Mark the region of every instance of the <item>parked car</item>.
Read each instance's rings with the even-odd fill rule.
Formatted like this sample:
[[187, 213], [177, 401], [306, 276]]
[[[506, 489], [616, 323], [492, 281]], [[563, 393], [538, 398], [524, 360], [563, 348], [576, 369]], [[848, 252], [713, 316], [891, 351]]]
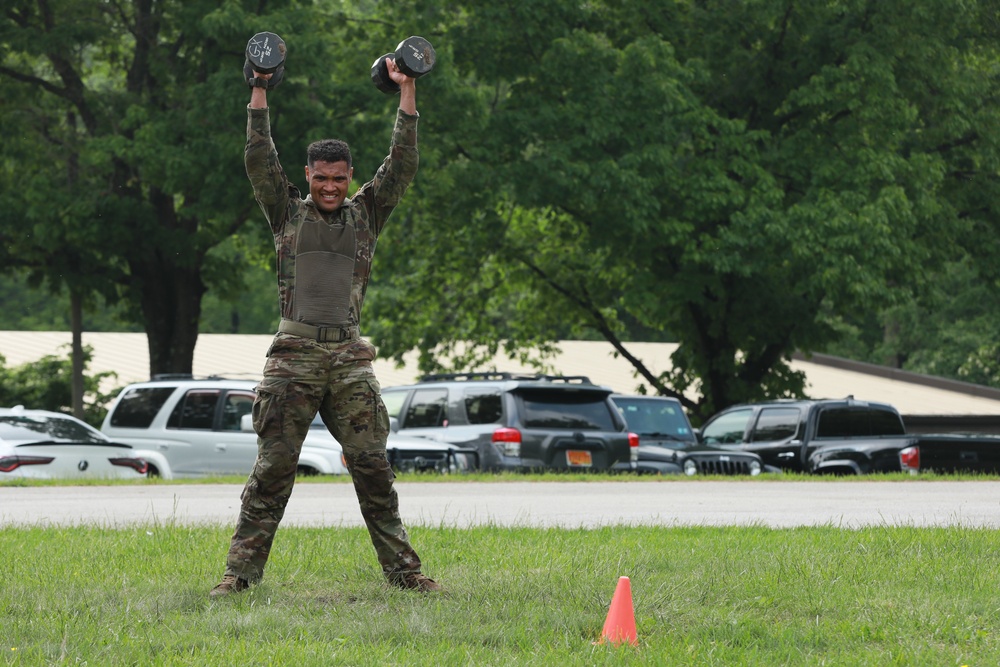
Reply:
[[674, 398], [658, 396], [635, 396], [615, 394], [610, 397], [626, 421], [629, 431], [636, 433], [639, 439], [638, 460], [635, 469], [639, 473], [701, 475], [758, 475], [762, 472], [780, 472], [779, 468], [764, 465], [759, 455], [749, 452], [739, 452], [706, 446], [699, 442], [680, 401]]
[[[112, 404], [100, 429], [110, 438], [133, 445], [149, 463], [149, 474], [167, 479], [200, 477], [215, 475], [248, 475], [257, 456], [256, 434], [242, 429], [242, 417], [250, 413], [256, 394], [254, 381], [217, 378], [194, 379], [189, 376], [172, 376], [126, 386]], [[335, 442], [304, 444], [299, 462], [299, 474], [346, 474], [340, 446]]]
[[[707, 421], [701, 431], [701, 442], [712, 446], [756, 452], [768, 464], [811, 473], [845, 475], [912, 470], [915, 464], [922, 468], [953, 470], [984, 470], [977, 461], [989, 462], [999, 441], [993, 436], [971, 436], [963, 434], [907, 434], [902, 418], [894, 406], [884, 403], [859, 400], [849, 396], [842, 399], [780, 400], [734, 406], [722, 411]], [[920, 454], [914, 459], [914, 447], [919, 448]]]
[[585, 377], [483, 372], [426, 375], [417, 384], [384, 388], [382, 393], [395, 433], [430, 439], [460, 447], [463, 452], [475, 455], [478, 468], [491, 471], [568, 470], [609, 470], [618, 465], [632, 466], [637, 459], [638, 438], [628, 433], [623, 419], [610, 399], [611, 389], [593, 384]]
[[760, 455], [765, 463], [788, 470], [843, 475], [900, 470], [898, 451], [907, 444], [902, 418], [893, 407], [887, 404], [857, 400], [851, 396], [841, 399], [784, 399], [732, 406], [711, 417], [700, 430], [700, 441], [706, 445], [743, 451], [751, 451]]
[[[390, 432], [386, 443], [387, 457], [393, 468], [399, 472], [430, 472], [447, 473], [468, 472], [476, 468], [474, 463], [456, 447], [422, 438], [412, 437]], [[321, 416], [317, 414], [310, 426], [305, 442], [315, 446], [331, 446], [341, 448], [322, 421]], [[252, 416], [248, 414], [242, 417], [241, 427], [243, 431], [253, 432]], [[343, 463], [346, 469], [346, 459]]]
[[[195, 379], [189, 376], [170, 376], [126, 386], [112, 404], [100, 429], [110, 438], [133, 445], [149, 463], [149, 474], [166, 479], [200, 477], [214, 475], [248, 475], [257, 456], [257, 439], [252, 427], [251, 409], [256, 396], [255, 381], [219, 378]], [[324, 426], [317, 415], [303, 444], [298, 463], [298, 475], [347, 474], [342, 447]], [[422, 440], [415, 442], [391, 434], [388, 449], [390, 460], [398, 471], [439, 469], [448, 467], [439, 461], [449, 459], [448, 448]], [[456, 468], [460, 465], [452, 459], [450, 465]]]
[[11, 479], [64, 479], [140, 479], [146, 475], [147, 465], [128, 444], [113, 442], [101, 432], [77, 418], [53, 411], [27, 409], [20, 406], [12, 408], [0, 408], [0, 481]]
[[918, 442], [899, 450], [899, 455], [902, 469], [914, 474], [924, 471], [932, 471], [942, 473], [965, 472], [976, 472], [986, 474], [1000, 474], [1000, 435], [976, 434], [920, 434]]

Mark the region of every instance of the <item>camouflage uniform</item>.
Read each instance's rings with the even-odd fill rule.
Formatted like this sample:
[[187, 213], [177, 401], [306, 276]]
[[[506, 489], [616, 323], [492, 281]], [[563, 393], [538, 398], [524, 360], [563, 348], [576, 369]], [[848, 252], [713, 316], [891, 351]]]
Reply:
[[403, 574], [419, 572], [421, 565], [399, 516], [393, 473], [385, 455], [389, 421], [372, 366], [376, 349], [360, 337], [358, 327], [377, 237], [417, 171], [418, 159], [416, 140], [417, 116], [398, 110], [390, 152], [374, 177], [325, 220], [308, 194], [304, 200], [283, 173], [270, 133], [268, 109], [249, 108], [245, 164], [256, 198], [274, 233], [282, 324], [272, 343], [253, 409], [253, 424], [258, 437], [258, 457], [241, 496], [242, 507], [227, 559], [226, 573], [253, 583], [261, 579], [274, 536], [292, 491], [302, 442], [317, 411], [334, 437], [340, 442], [382, 571], [391, 582]]

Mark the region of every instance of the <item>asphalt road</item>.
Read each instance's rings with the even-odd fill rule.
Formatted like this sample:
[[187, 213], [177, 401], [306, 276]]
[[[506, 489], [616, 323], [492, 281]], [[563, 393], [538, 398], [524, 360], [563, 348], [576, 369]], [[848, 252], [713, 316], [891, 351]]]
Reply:
[[[477, 525], [563, 527], [572, 528], [611, 525], [762, 525], [776, 528], [830, 525], [851, 528], [876, 525], [1000, 527], [1000, 482], [896, 481], [843, 480], [806, 482], [756, 481], [673, 481], [605, 482], [397, 483], [402, 515], [407, 525], [462, 527]], [[232, 525], [238, 513], [241, 485], [174, 485], [91, 487], [0, 487], [0, 526], [90, 524], [116, 528], [140, 525], [185, 524]], [[363, 526], [351, 484], [310, 484], [296, 486], [282, 525]]]

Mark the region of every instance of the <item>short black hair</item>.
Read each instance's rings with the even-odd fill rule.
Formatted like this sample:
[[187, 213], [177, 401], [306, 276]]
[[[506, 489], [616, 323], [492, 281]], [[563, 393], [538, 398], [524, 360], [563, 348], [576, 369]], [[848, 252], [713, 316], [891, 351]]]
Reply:
[[326, 139], [311, 143], [307, 148], [307, 163], [310, 168], [314, 167], [315, 163], [320, 161], [333, 163], [342, 161], [346, 162], [348, 169], [352, 168], [352, 158], [349, 146], [346, 142], [335, 139]]

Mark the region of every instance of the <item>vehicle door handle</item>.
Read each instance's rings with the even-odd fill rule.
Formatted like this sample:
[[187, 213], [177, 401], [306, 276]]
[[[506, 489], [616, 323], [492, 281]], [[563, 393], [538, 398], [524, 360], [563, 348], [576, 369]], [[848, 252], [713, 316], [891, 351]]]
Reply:
[[787, 459], [794, 458], [797, 454], [793, 452], [781, 452], [776, 455], [776, 458], [783, 459]]
[[169, 446], [166, 444], [161, 444], [163, 443], [157, 445], [158, 449], [165, 451], [168, 450]]
[[226, 444], [222, 443], [218, 444], [216, 444], [215, 449], [220, 452], [225, 452], [227, 448]]

